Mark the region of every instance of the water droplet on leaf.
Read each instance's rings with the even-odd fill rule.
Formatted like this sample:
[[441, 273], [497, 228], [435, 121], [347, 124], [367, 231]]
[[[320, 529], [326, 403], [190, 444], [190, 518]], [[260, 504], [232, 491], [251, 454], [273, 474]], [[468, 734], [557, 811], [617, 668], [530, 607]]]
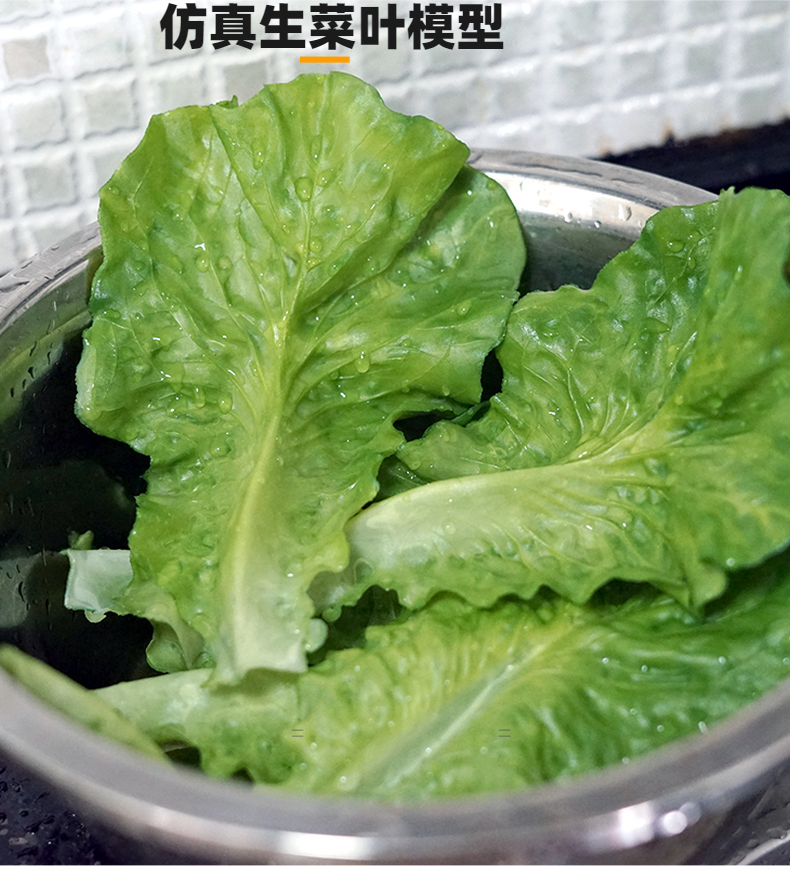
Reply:
[[371, 364], [369, 355], [363, 351], [360, 354], [355, 361], [355, 367], [358, 373], [366, 373], [369, 369]]
[[299, 200], [306, 202], [311, 199], [314, 185], [312, 180], [308, 177], [301, 177], [296, 179], [294, 184], [295, 186], [296, 194]]

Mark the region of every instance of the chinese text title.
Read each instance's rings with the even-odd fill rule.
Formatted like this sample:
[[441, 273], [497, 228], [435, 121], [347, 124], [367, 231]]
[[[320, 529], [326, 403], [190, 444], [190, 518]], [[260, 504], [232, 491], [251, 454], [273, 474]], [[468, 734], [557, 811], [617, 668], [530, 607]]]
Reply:
[[233, 45], [249, 49], [258, 46], [268, 48], [304, 48], [308, 46], [325, 51], [350, 50], [356, 43], [396, 49], [401, 44], [425, 50], [437, 47], [452, 49], [503, 49], [501, 4], [460, 3], [456, 6], [445, 3], [412, 3], [403, 12], [396, 3], [388, 3], [385, 9], [374, 6], [359, 6], [358, 17], [354, 5], [321, 3], [311, 5], [309, 13], [289, 7], [289, 3], [267, 4], [260, 19], [253, 6], [233, 3], [203, 7], [189, 1], [184, 4], [169, 3], [160, 23], [167, 49], [199, 48], [204, 45], [207, 30], [214, 50]]

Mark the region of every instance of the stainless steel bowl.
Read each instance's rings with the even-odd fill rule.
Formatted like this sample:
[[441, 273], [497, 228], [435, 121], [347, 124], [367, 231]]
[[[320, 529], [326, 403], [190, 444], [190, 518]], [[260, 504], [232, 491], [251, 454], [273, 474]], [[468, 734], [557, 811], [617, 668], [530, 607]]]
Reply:
[[[147, 852], [147, 861], [174, 853], [195, 860], [263, 862], [488, 862], [690, 861], [730, 823], [733, 809], [767, 787], [790, 759], [790, 685], [786, 685], [705, 735], [672, 745], [640, 761], [534, 791], [418, 805], [388, 805], [350, 799], [309, 798], [209, 779], [186, 768], [165, 768], [86, 731], [39, 703], [6, 676], [0, 673], [0, 745], [6, 753], [62, 790], [81, 814]], [[116, 647], [131, 652], [121, 665], [107, 655], [82, 615], [68, 614], [59, 602], [66, 568], [57, 553], [70, 529], [101, 525], [123, 542], [132, 520], [127, 501], [119, 495], [129, 454], [94, 438], [73, 419], [73, 373], [80, 346], [80, 332], [88, 321], [86, 301], [91, 276], [101, 257], [99, 227], [92, 226], [0, 279], [0, 639], [13, 641], [88, 684], [112, 681], [131, 671], [144, 643], [120, 621]], [[698, 203], [713, 198], [709, 193], [661, 178], [600, 163], [520, 153], [477, 153], [472, 161], [503, 184], [518, 209], [530, 246], [530, 288], [553, 288], [570, 280], [585, 287], [609, 258], [634, 240], [650, 215], [665, 205]], [[114, 480], [100, 467], [112, 464]]]

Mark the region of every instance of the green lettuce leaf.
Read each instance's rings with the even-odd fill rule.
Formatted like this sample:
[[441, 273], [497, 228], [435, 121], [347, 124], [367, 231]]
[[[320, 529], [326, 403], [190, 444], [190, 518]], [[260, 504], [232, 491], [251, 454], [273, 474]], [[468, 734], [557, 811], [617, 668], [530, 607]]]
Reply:
[[479, 398], [481, 361], [501, 338], [524, 262], [523, 236], [513, 207], [501, 187], [463, 164], [468, 150], [434, 122], [390, 112], [374, 90], [348, 74], [310, 75], [267, 88], [245, 103], [183, 108], [153, 118], [141, 144], [124, 162], [101, 192], [100, 218], [105, 258], [94, 280], [90, 306], [93, 317], [78, 370], [77, 414], [92, 430], [127, 442], [152, 459], [130, 540], [133, 580], [124, 595], [124, 610], [146, 618], [158, 598], [160, 616], [175, 604], [180, 618], [205, 640], [205, 657], [216, 663], [216, 680], [234, 682], [256, 667], [300, 671], [325, 630], [306, 591], [316, 572], [342, 570], [347, 558], [344, 522], [375, 496], [377, 467], [404, 441], [392, 422], [411, 414], [438, 409], [449, 415]]
[[87, 619], [93, 622], [100, 622], [108, 612], [118, 613], [118, 603], [132, 579], [132, 572], [129, 551], [125, 550], [94, 549], [77, 546], [62, 552], [69, 560], [69, 569], [64, 597], [64, 603], [67, 608], [84, 612]]
[[153, 626], [153, 635], [146, 652], [147, 662], [157, 671], [168, 672], [213, 666], [213, 661], [207, 652], [203, 638], [179, 617], [174, 600], [152, 583], [136, 586], [132, 596], [127, 595], [134, 578], [129, 550], [93, 549], [82, 546], [73, 546], [64, 552], [70, 562], [64, 597], [65, 608], [84, 612], [87, 619], [93, 622], [100, 622], [108, 612], [120, 615], [135, 614], [129, 604], [131, 598], [136, 611], [143, 613]]
[[[375, 504], [348, 523], [351, 557], [344, 573], [317, 577], [312, 594], [321, 605], [352, 601], [371, 584], [397, 590], [404, 605], [418, 607], [439, 591], [450, 590], [483, 607], [510, 593], [527, 598], [544, 585], [579, 603], [612, 578], [649, 582], [693, 608], [722, 594], [728, 570], [754, 564], [785, 545], [790, 537], [790, 196], [756, 189], [723, 194], [717, 202], [692, 208], [670, 208], [656, 213], [635, 245], [609, 262], [589, 291], [569, 286], [524, 297], [514, 309], [498, 355], [504, 371], [504, 384], [483, 417], [463, 425], [441, 421], [398, 453], [413, 477], [401, 473], [402, 492]], [[416, 473], [425, 484], [408, 489]]]
[[164, 749], [190, 748], [199, 751], [201, 770], [214, 777], [230, 778], [240, 774], [260, 784], [281, 784], [297, 764], [296, 753], [281, 741], [295, 721], [297, 710], [296, 679], [300, 674], [254, 670], [234, 686], [213, 684], [211, 669], [195, 669], [149, 678], [120, 683], [85, 694], [96, 697]]
[[194, 671], [115, 685], [94, 693], [163, 745], [181, 743], [198, 748], [206, 772], [225, 777], [238, 773], [294, 791], [410, 799], [520, 789], [633, 759], [678, 738], [704, 733], [790, 675], [790, 556], [786, 552], [757, 568], [735, 574], [729, 592], [698, 618], [670, 597], [645, 586], [636, 590], [613, 584], [582, 606], [546, 593], [529, 602], [508, 599], [485, 611], [449, 595], [437, 597], [424, 609], [368, 629], [363, 646], [332, 652], [303, 675], [252, 673], [243, 685], [230, 689], [208, 686], [209, 671]]
[[124, 745], [153, 758], [166, 761], [166, 757], [162, 750], [149, 735], [132, 722], [120, 714], [118, 710], [44, 662], [28, 655], [11, 645], [3, 644], [0, 648], [0, 667], [28, 690], [54, 709], [92, 730]]

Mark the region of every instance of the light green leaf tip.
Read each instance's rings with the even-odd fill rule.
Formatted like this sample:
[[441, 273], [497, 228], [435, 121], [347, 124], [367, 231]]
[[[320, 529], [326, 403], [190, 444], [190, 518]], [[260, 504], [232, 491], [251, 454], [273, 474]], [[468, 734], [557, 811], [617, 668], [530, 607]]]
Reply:
[[156, 759], [166, 761], [166, 757], [159, 746], [140, 728], [116, 709], [42, 661], [28, 655], [11, 645], [0, 645], [0, 667], [12, 677], [46, 704], [95, 732]]

